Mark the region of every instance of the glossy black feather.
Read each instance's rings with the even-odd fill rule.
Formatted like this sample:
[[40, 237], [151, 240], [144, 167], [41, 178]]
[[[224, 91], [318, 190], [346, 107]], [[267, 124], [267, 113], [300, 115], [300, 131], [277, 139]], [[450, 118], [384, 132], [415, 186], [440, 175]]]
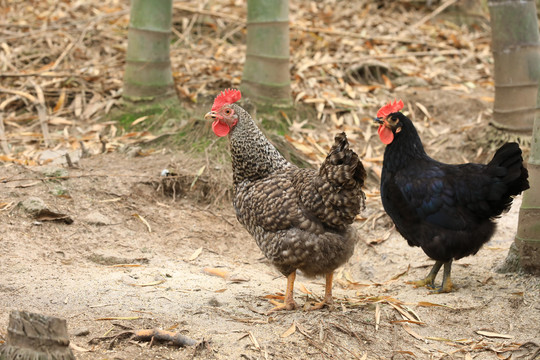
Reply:
[[385, 151], [381, 183], [381, 195], [384, 208], [395, 224], [397, 229], [405, 238], [411, 246], [419, 246], [433, 259], [446, 262], [476, 253], [491, 237], [495, 229], [494, 219], [509, 209], [514, 195], [517, 195], [528, 188], [527, 171], [524, 167], [520, 147], [515, 143], [508, 143], [502, 146], [487, 165], [473, 163], [457, 165], [444, 164], [429, 157], [425, 152], [417, 132], [410, 120], [401, 113], [389, 115], [399, 120], [398, 125], [401, 130], [395, 134], [394, 141], [388, 145]]

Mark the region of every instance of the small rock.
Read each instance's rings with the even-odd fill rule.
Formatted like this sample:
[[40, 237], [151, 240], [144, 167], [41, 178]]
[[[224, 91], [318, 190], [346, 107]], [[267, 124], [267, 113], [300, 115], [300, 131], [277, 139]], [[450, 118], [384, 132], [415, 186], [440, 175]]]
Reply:
[[140, 146], [135, 146], [128, 148], [126, 151], [126, 155], [131, 158], [134, 157], [140, 156], [140, 151], [141, 153], [142, 149]]
[[82, 328], [74, 331], [73, 334], [75, 336], [86, 336], [90, 334], [90, 330], [87, 328]]
[[35, 197], [30, 197], [19, 203], [19, 204], [23, 210], [30, 214], [34, 215], [46, 209], [47, 209], [47, 207], [45, 203], [41, 198]]
[[109, 218], [97, 211], [95, 211], [88, 213], [82, 220], [91, 225], [101, 226], [112, 225], [112, 221]]
[[222, 304], [214, 297], [212, 298], [208, 301], [208, 303], [209, 305], [215, 307], [220, 307]]

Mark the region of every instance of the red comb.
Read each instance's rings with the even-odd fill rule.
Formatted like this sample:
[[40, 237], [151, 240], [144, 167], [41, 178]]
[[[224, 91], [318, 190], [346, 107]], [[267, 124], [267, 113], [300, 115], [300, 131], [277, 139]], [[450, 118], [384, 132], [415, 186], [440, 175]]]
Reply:
[[377, 118], [383, 118], [387, 116], [392, 113], [396, 112], [400, 110], [404, 107], [402, 100], [397, 101], [395, 99], [393, 104], [390, 100], [390, 102], [379, 109], [377, 113]]
[[234, 103], [241, 99], [241, 93], [239, 90], [233, 89], [227, 89], [223, 91], [216, 97], [211, 110], [215, 111], [222, 107], [222, 106]]

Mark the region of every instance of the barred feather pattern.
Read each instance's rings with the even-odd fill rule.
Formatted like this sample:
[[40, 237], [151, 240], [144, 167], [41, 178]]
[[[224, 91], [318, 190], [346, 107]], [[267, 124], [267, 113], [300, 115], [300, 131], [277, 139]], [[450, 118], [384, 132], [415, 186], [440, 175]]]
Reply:
[[288, 162], [266, 138], [257, 127], [249, 114], [236, 104], [231, 104], [239, 119], [237, 124], [230, 132], [230, 145], [233, 167], [234, 195], [233, 203], [238, 220], [254, 238], [258, 246], [284, 276], [298, 269], [308, 276], [322, 275], [332, 271], [344, 263], [352, 256], [357, 237], [351, 225], [355, 217], [365, 207], [365, 196], [362, 190], [366, 174], [362, 164], [356, 153], [350, 149], [345, 134], [338, 134], [328, 156], [318, 171], [311, 169], [301, 169]]

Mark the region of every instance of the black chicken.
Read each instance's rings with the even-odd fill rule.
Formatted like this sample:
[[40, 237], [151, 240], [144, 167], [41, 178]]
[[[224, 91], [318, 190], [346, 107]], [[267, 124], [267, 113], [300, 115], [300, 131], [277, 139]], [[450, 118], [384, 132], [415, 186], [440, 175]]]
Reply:
[[496, 228], [494, 219], [510, 208], [514, 196], [529, 188], [527, 169], [523, 167], [522, 153], [517, 143], [507, 143], [497, 150], [493, 158], [487, 165], [470, 163], [457, 165], [444, 164], [431, 158], [426, 154], [418, 134], [410, 119], [401, 113], [403, 101], [388, 103], [378, 111], [376, 120], [380, 125], [378, 131], [381, 141], [386, 144], [381, 181], [381, 197], [384, 208], [395, 224], [396, 228], [407, 241], [410, 246], [420, 246], [428, 256], [437, 261], [426, 278], [412, 283], [418, 286], [428, 286], [434, 288], [434, 280], [440, 268], [444, 264], [444, 273], [441, 288], [436, 288], [436, 292], [449, 292], [453, 289], [450, 276], [452, 260], [475, 254], [490, 239]]

